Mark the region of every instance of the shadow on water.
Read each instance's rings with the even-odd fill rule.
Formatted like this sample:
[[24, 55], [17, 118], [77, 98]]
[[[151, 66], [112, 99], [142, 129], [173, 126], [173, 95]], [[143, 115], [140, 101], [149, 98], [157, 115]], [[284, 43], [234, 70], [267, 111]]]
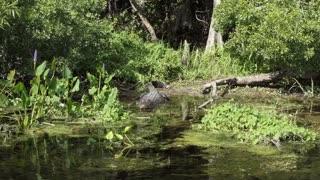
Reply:
[[299, 179], [320, 179], [320, 148], [316, 145], [311, 145], [307, 148], [298, 144], [292, 151], [279, 151], [274, 147], [259, 146], [260, 150], [265, 151], [266, 155], [253, 151], [248, 145], [238, 144], [234, 145], [225, 138], [192, 130], [191, 126], [199, 121], [204, 114], [196, 108], [205, 100], [201, 98], [174, 96], [171, 101], [150, 112], [140, 111], [133, 104], [127, 107], [138, 117], [144, 117], [136, 120], [135, 131], [140, 137], [136, 141], [142, 145], [132, 148], [126, 157], [114, 158], [114, 154], [106, 146], [105, 140], [91, 137], [71, 138], [67, 136], [45, 136], [18, 143], [10, 147], [0, 148], [0, 179], [171, 179]]
[[135, 150], [126, 157], [115, 160], [108, 150], [103, 146], [98, 143], [88, 144], [88, 138], [77, 138], [48, 137], [17, 144], [11, 148], [1, 149], [0, 154], [0, 168], [1, 170], [0, 179], [151, 179], [169, 179], [175, 176], [175, 179], [196, 178], [205, 178], [208, 176], [202, 172], [202, 167], [208, 162], [200, 156], [200, 148], [194, 146], [190, 146], [182, 148], [173, 148], [165, 150], [149, 149]]

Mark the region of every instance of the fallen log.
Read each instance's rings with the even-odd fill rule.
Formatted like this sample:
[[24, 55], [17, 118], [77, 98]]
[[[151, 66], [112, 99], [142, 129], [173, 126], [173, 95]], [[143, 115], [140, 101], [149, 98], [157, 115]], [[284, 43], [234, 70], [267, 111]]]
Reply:
[[215, 87], [222, 85], [236, 86], [253, 85], [259, 85], [267, 83], [275, 82], [279, 80], [285, 76], [285, 73], [283, 72], [277, 71], [279, 72], [266, 73], [254, 75], [247, 76], [241, 77], [232, 77], [220, 79], [214, 81], [206, 84], [203, 87], [203, 91], [202, 89], [203, 94], [207, 94], [211, 92], [212, 91], [216, 91]]

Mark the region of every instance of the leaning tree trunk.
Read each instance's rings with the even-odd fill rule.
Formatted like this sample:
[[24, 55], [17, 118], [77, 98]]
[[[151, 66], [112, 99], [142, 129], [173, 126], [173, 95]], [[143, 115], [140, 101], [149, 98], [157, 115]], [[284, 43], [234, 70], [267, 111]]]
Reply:
[[136, 11], [142, 22], [147, 29], [151, 36], [151, 40], [154, 41], [158, 41], [158, 39], [156, 35], [155, 31], [153, 27], [150, 23], [144, 16], [142, 13], [143, 12], [142, 10], [135, 0], [129, 0], [132, 7], [134, 11]]
[[[205, 50], [205, 52], [209, 52], [213, 47], [216, 43], [221, 49], [223, 46], [223, 42], [221, 33], [218, 32], [214, 29], [215, 17], [212, 15], [211, 23], [210, 26], [209, 33]], [[213, 12], [212, 14], [214, 14], [214, 11], [215, 7], [221, 3], [221, 0], [214, 0], [213, 5]]]

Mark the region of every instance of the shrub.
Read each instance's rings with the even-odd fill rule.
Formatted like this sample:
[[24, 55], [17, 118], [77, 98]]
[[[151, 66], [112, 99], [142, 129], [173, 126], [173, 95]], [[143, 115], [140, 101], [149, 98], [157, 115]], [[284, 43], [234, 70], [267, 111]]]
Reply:
[[275, 0], [268, 1], [264, 0], [242, 0], [238, 1], [228, 0], [224, 0], [217, 8], [214, 15], [217, 19], [216, 28], [229, 38], [225, 44], [225, 48], [232, 56], [241, 60], [242, 64], [246, 64], [250, 71], [266, 71], [290, 69], [299, 72], [303, 72], [314, 71], [319, 72], [319, 63], [320, 51], [315, 50], [320, 48], [320, 43], [318, 40], [320, 36], [319, 14], [320, 12], [320, 2], [316, 0], [307, 1]]

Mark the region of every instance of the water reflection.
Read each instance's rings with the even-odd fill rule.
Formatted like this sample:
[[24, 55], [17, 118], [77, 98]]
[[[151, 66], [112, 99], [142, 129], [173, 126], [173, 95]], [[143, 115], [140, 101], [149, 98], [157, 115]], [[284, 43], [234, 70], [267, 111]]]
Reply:
[[[66, 136], [53, 136], [45, 135], [39, 138], [33, 138], [27, 141], [18, 143], [10, 147], [0, 148], [0, 179], [171, 179], [296, 179], [320, 179], [320, 150], [318, 146], [305, 148], [300, 146], [294, 153], [279, 152], [278, 154], [265, 156], [236, 147], [225, 147], [226, 140], [222, 139], [219, 145], [205, 144], [217, 138], [213, 135], [202, 136], [196, 141], [202, 141], [202, 145], [191, 145], [186, 143], [186, 132], [191, 130], [191, 125], [197, 122], [203, 114], [196, 108], [205, 100], [201, 98], [187, 97], [173, 97], [169, 104], [164, 104], [151, 112], [134, 111], [138, 115], [151, 118], [135, 120], [136, 126], [136, 131], [146, 143], [132, 150], [126, 157], [115, 159], [114, 152], [110, 151], [105, 140], [94, 137], [71, 138]], [[320, 112], [313, 103], [308, 110], [308, 114], [313, 116]], [[267, 147], [264, 151], [270, 151]]]

